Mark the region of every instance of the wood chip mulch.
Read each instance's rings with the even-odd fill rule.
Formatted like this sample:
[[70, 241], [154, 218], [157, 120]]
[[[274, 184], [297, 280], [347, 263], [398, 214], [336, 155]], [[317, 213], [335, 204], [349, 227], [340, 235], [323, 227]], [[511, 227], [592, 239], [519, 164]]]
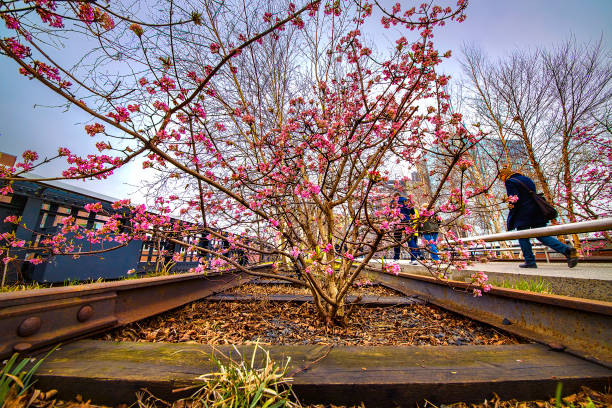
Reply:
[[[261, 294], [262, 300], [247, 302], [225, 301], [217, 302], [199, 301], [160, 315], [152, 317], [100, 335], [97, 339], [120, 341], [155, 342], [187, 342], [217, 345], [228, 344], [248, 344], [257, 341], [265, 345], [306, 345], [311, 344], [355, 346], [400, 345], [462, 345], [475, 344], [490, 345], [527, 343], [524, 339], [431, 305], [418, 305], [375, 307], [356, 306], [346, 327], [337, 327], [325, 330], [312, 303], [272, 302], [265, 300], [265, 294], [306, 294], [305, 290], [287, 285], [251, 285], [236, 288], [227, 293]], [[365, 285], [353, 290], [351, 294], [374, 296], [402, 296], [401, 294], [381, 286], [369, 286]]]

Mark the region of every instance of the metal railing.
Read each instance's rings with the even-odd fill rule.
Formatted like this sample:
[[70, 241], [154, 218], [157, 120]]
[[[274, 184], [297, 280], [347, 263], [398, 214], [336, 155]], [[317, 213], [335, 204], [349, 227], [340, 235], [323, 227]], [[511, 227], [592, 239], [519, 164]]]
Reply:
[[570, 234], [585, 233], [612, 230], [612, 217], [586, 221], [578, 222], [560, 225], [554, 225], [517, 231], [469, 237], [459, 239], [458, 242], [472, 242], [477, 241], [492, 242], [519, 239], [522, 238], [534, 238], [546, 236], [554, 236]]
[[[518, 253], [520, 257], [521, 246], [507, 246], [509, 247], [493, 246], [489, 247], [485, 246], [477, 246], [474, 248], [471, 247], [468, 251], [474, 259], [474, 254], [481, 252], [497, 253], [498, 252], [511, 252], [513, 256]], [[555, 253], [546, 246], [542, 245], [537, 246], [532, 246], [533, 254], [543, 253], [546, 259], [546, 263], [550, 263], [550, 258], [549, 253]]]
[[[534, 238], [546, 236], [553, 236], [582, 233], [586, 233], [610, 230], [612, 229], [612, 217], [559, 225], [554, 225], [517, 231], [512, 231], [501, 233], [462, 238], [453, 243], [483, 242], [495, 242], [513, 240], [524, 238]], [[520, 251], [520, 247], [512, 246], [505, 248], [498, 246], [487, 247], [486, 244], [475, 248], [471, 248], [467, 251], [471, 253], [480, 252], [513, 252]], [[533, 246], [534, 251], [543, 250], [547, 262], [550, 262], [549, 252], [545, 246]]]

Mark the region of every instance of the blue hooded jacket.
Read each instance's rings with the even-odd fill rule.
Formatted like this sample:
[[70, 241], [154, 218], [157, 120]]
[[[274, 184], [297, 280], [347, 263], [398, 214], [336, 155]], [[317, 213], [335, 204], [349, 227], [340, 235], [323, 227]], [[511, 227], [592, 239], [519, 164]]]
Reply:
[[505, 181], [505, 185], [507, 192], [507, 196], [514, 195], [518, 196], [518, 201], [514, 203], [508, 215], [507, 222], [507, 230], [541, 227], [546, 225], [548, 221], [542, 214], [537, 204], [529, 192], [520, 184], [517, 181], [521, 182], [535, 193], [536, 189], [535, 183], [528, 177], [518, 173], [514, 173]]
[[414, 207], [410, 207], [410, 204], [406, 197], [400, 196], [398, 198], [398, 203], [400, 207], [400, 211], [403, 217], [402, 220], [403, 223], [409, 223], [416, 214]]

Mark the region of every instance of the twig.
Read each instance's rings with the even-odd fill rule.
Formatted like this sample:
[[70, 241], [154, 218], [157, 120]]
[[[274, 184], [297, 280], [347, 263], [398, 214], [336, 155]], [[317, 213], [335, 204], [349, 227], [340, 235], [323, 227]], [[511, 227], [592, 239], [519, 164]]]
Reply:
[[322, 360], [327, 356], [334, 346], [335, 345], [330, 345], [323, 355], [322, 355], [315, 360], [305, 365], [299, 369], [293, 372], [289, 375], [289, 377], [293, 377], [298, 374], [306, 371], [313, 367], [316, 364]]

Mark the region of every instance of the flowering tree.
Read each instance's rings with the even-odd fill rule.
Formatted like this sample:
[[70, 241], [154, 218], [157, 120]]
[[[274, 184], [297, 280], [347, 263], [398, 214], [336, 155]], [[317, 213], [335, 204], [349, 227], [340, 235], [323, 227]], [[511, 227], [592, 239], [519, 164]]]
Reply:
[[[449, 114], [447, 96], [441, 89], [449, 79], [436, 73], [435, 66], [451, 53], [441, 54], [433, 48], [433, 30], [451, 20], [463, 21], [467, 1], [460, 0], [451, 7], [427, 4], [403, 9], [398, 3], [388, 10], [367, 1], [307, 2], [300, 6], [283, 2], [259, 5], [205, 0], [198, 3], [171, 1], [157, 6], [155, 14], [136, 4], [37, 0], [0, 3], [0, 15], [14, 35], [0, 41], [2, 54], [17, 63], [21, 74], [36, 80], [63, 98], [70, 107], [89, 113], [92, 122], [84, 127], [100, 153], [81, 158], [62, 146], [55, 157], [41, 158], [30, 150], [16, 166], [2, 169], [3, 193], [8, 194], [16, 177], [54, 160], [66, 160], [67, 168], [59, 178], [74, 179], [108, 178], [119, 166], [143, 157], [143, 167], [154, 175], [147, 187], [153, 203], [148, 209], [125, 200], [117, 201], [106, 225], [97, 231], [81, 231], [72, 218], [65, 218], [63, 230], [42, 242], [55, 254], [79, 253], [65, 237], [68, 232], [112, 246], [153, 235], [202, 253], [198, 271], [233, 267], [255, 275], [272, 276], [309, 287], [319, 313], [327, 325], [345, 321], [344, 296], [375, 253], [403, 243], [392, 240], [401, 218], [387, 187], [389, 161], [411, 166], [423, 157], [425, 147], [447, 158], [438, 178], [439, 185], [421, 213], [426, 216], [438, 211], [442, 188], [457, 165], [477, 140], [468, 136], [458, 114]], [[60, 63], [60, 50], [48, 46], [48, 39], [89, 45], [74, 65]], [[242, 253], [269, 255], [276, 260], [272, 273], [253, 270], [235, 255]], [[374, 36], [376, 20], [393, 40], [388, 44]], [[461, 207], [450, 202], [444, 207], [448, 213], [461, 212]], [[5, 237], [9, 245], [24, 245], [15, 238]], [[277, 274], [284, 264], [293, 274]], [[102, 211], [93, 204], [88, 211]], [[223, 245], [207, 245], [214, 240]]]

